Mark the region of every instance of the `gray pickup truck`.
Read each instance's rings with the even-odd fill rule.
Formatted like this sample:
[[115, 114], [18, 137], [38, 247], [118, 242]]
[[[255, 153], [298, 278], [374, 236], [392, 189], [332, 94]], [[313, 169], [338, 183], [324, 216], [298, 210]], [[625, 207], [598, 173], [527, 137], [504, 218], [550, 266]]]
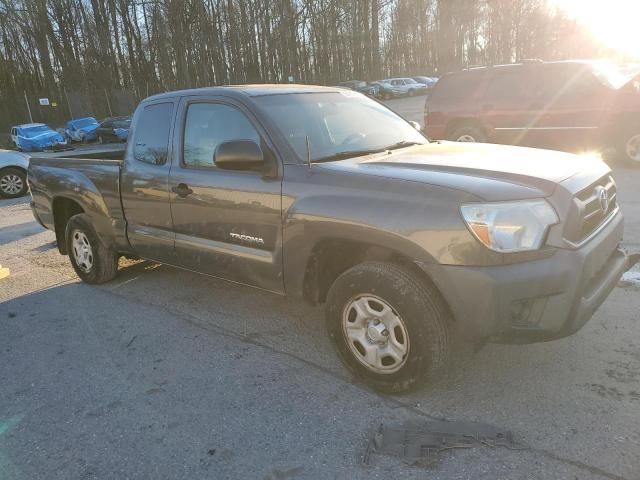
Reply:
[[455, 331], [477, 341], [528, 343], [560, 338], [574, 333], [587, 322], [630, 265], [629, 257], [620, 247], [624, 226], [610, 169], [601, 161], [557, 152], [503, 146], [430, 141], [410, 123], [378, 103], [356, 92], [333, 88], [288, 85], [223, 87], [165, 93], [145, 99], [137, 108], [123, 159], [32, 158], [28, 173], [34, 215], [41, 224], [55, 232], [60, 253], [68, 255], [78, 276], [87, 283], [103, 283], [116, 277], [119, 256], [143, 258], [326, 305], [326, 326], [346, 367], [373, 387], [386, 391], [405, 391], [443, 370]]

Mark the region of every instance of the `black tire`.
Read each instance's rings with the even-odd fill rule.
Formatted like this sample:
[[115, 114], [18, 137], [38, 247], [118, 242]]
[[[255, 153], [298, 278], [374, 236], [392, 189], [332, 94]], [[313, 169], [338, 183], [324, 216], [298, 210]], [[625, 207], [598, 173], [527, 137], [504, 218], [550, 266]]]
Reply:
[[[78, 276], [85, 282], [91, 284], [99, 284], [107, 282], [113, 279], [117, 275], [118, 261], [119, 258], [116, 252], [103, 243], [96, 233], [88, 215], [84, 214], [76, 214], [70, 218], [67, 224], [65, 235], [67, 245], [67, 249], [71, 263]], [[86, 237], [90, 246], [92, 256], [90, 269], [88, 269], [79, 264], [74, 253], [74, 240], [76, 233], [83, 233]]]
[[616, 150], [616, 156], [622, 165], [629, 167], [640, 168], [640, 125], [634, 125], [621, 129], [617, 137], [615, 148]]
[[[475, 126], [470, 125], [467, 125], [456, 128], [447, 138], [452, 141], [470, 142], [477, 143], [484, 143], [487, 141], [487, 137], [481, 129]], [[467, 140], [460, 140], [463, 138], [467, 138]]]
[[[26, 195], [28, 188], [25, 171], [15, 168], [6, 168], [0, 171], [0, 197], [7, 198], [16, 198]], [[17, 191], [16, 188], [20, 188]]]
[[[427, 380], [434, 380], [443, 370], [448, 361], [451, 341], [451, 320], [447, 306], [438, 291], [427, 281], [408, 269], [392, 263], [371, 261], [363, 263], [348, 270], [338, 277], [329, 290], [326, 303], [326, 326], [329, 334], [343, 363], [354, 375], [376, 390], [391, 393], [407, 392], [421, 385]], [[356, 356], [343, 329], [343, 315], [349, 316], [352, 312], [346, 312], [352, 300], [363, 295], [373, 295], [384, 301], [403, 322], [407, 332], [408, 342], [408, 351], [400, 369], [391, 373], [379, 373], [366, 366]]]

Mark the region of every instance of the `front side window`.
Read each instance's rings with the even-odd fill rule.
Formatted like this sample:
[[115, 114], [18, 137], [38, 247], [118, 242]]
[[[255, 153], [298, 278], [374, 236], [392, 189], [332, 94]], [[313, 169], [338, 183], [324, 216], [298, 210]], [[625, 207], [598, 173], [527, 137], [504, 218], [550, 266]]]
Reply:
[[165, 165], [168, 155], [169, 137], [173, 111], [173, 103], [160, 103], [144, 107], [136, 126], [133, 154], [136, 160], [142, 162], [157, 165]]
[[228, 105], [212, 103], [201, 103], [199, 104], [192, 104], [188, 107], [185, 125], [183, 147], [183, 162], [185, 166], [195, 168], [213, 168], [215, 150], [220, 143], [237, 140], [252, 140], [260, 145], [260, 136], [246, 116], [237, 109]]

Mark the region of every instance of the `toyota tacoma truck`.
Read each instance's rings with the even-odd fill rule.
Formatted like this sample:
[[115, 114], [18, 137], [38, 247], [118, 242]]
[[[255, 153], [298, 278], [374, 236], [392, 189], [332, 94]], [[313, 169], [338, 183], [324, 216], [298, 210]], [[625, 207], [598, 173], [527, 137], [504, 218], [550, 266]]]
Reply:
[[35, 219], [55, 233], [60, 253], [67, 255], [81, 280], [95, 285], [115, 278], [120, 256], [142, 258], [325, 305], [327, 329], [345, 366], [377, 390], [396, 392], [408, 390], [441, 372], [449, 356], [452, 336], [458, 333], [480, 342], [533, 343], [561, 338], [580, 330], [607, 297], [631, 262], [620, 246], [624, 224], [611, 171], [603, 161], [565, 153], [508, 146], [429, 141], [416, 127], [379, 103], [356, 92], [327, 87], [258, 85], [199, 89], [166, 93], [146, 98], [135, 111], [128, 143], [120, 159], [32, 158], [28, 173]]

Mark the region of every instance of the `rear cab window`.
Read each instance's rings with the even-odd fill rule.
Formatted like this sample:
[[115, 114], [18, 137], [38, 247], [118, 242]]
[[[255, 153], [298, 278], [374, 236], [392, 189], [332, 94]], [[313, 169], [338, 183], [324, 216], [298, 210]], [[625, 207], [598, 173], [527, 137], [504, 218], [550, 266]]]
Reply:
[[174, 102], [164, 102], [145, 106], [142, 111], [135, 127], [135, 131], [133, 137], [133, 158], [138, 161], [155, 165], [163, 165], [167, 162], [171, 127], [173, 116], [174, 106]]

